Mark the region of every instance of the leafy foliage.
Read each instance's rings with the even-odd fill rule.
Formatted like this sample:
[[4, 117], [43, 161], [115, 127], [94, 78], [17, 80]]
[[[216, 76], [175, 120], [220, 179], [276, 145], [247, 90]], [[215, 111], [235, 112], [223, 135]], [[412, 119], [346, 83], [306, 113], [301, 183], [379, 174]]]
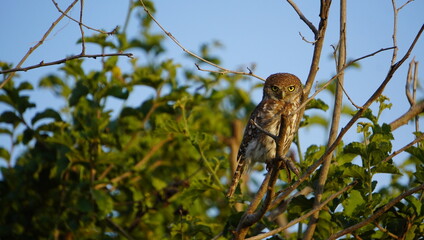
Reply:
[[[100, 47], [119, 50], [136, 49], [142, 53], [140, 59], [130, 60], [131, 69], [122, 71], [117, 57], [106, 58], [100, 70], [88, 70], [83, 67], [83, 59], [66, 62], [58, 72], [40, 79], [37, 87], [48, 89], [67, 104], [60, 110], [50, 108], [40, 109], [31, 117], [26, 113], [37, 106], [26, 93], [37, 90], [30, 82], [10, 81], [1, 91], [0, 102], [9, 108], [0, 113], [0, 134], [12, 139], [12, 147], [0, 146], [0, 157], [9, 164], [1, 169], [0, 197], [0, 239], [210, 239], [222, 232], [222, 239], [230, 237], [241, 216], [234, 205], [247, 206], [244, 201], [236, 203], [224, 198], [229, 175], [230, 140], [234, 140], [234, 123], [240, 119], [245, 120], [254, 107], [247, 91], [239, 86], [248, 82], [244, 77], [193, 72], [170, 60], [159, 60], [165, 52], [163, 45], [164, 35], [150, 33], [151, 20], [140, 15], [142, 29], [139, 39], [127, 39], [125, 32], [118, 33], [116, 42], [103, 35], [88, 36], [85, 40]], [[364, 141], [338, 145], [323, 196], [327, 197], [354, 180], [359, 181], [354, 189], [329, 203], [320, 214], [315, 239], [325, 239], [332, 233], [364, 220], [405, 189], [424, 183], [424, 151], [422, 144], [408, 149], [410, 157], [403, 166], [397, 166], [388, 158], [392, 150], [393, 136], [389, 125], [378, 123], [379, 114], [391, 106], [386, 98], [379, 98], [380, 107], [377, 116], [368, 110], [364, 115], [366, 122], [358, 123], [358, 132], [362, 134]], [[354, 233], [364, 239], [387, 239], [389, 233], [412, 239], [424, 235], [422, 196], [411, 195], [373, 223]], [[314, 200], [311, 196], [301, 194], [294, 197], [287, 207], [288, 211], [280, 215], [292, 221], [312, 209]], [[312, 145], [307, 148], [299, 164], [303, 172], [325, 153], [325, 146]], [[392, 184], [377, 191], [375, 174], [392, 174]], [[302, 127], [317, 123], [323, 127], [328, 126], [328, 120], [316, 116], [303, 118]], [[275, 222], [265, 218], [250, 234], [256, 234], [265, 228], [272, 229], [278, 226]], [[199, 50], [204, 58], [219, 63], [219, 58], [210, 54], [213, 49], [208, 43]], [[328, 106], [323, 100], [313, 100], [307, 108], [327, 111]], [[318, 174], [314, 172], [309, 181], [303, 183], [299, 190], [316, 184]], [[13, 148], [24, 145], [24, 150], [12, 165]], [[112, 111], [108, 104], [112, 98], [119, 101], [123, 107]], [[402, 185], [397, 181], [402, 173], [410, 181]], [[135, 95], [139, 102], [133, 107], [127, 100]], [[297, 233], [291, 232], [284, 236], [290, 239], [298, 239]], [[249, 192], [237, 198], [249, 201]], [[1, 68], [7, 68], [9, 64], [1, 63]], [[416, 171], [406, 171], [412, 165]], [[382, 232], [376, 225], [387, 230]]]

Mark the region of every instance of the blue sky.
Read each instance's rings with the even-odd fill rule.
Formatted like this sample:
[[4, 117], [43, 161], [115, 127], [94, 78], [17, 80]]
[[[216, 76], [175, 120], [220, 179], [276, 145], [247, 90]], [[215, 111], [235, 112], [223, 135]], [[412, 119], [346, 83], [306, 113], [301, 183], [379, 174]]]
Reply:
[[[255, 63], [257, 67], [254, 73], [265, 78], [274, 72], [289, 72], [295, 74], [304, 82], [307, 76], [312, 55], [313, 46], [300, 38], [299, 31], [309, 40], [314, 39], [311, 32], [286, 1], [276, 1], [229, 0], [203, 1], [195, 0], [165, 1], [154, 1], [157, 11], [156, 18], [169, 31], [189, 50], [196, 51], [202, 43], [218, 40], [225, 46], [221, 49], [217, 49], [214, 53], [223, 60], [222, 66], [233, 70]], [[15, 0], [2, 1], [0, 12], [2, 35], [0, 39], [0, 60], [16, 64], [31, 46], [35, 45], [59, 14], [51, 1]], [[392, 45], [393, 15], [391, 1], [363, 0], [348, 1], [347, 46], [347, 59], [353, 59]], [[392, 52], [387, 51], [360, 62], [362, 68], [347, 70], [345, 77], [345, 88], [356, 104], [361, 105], [365, 102], [383, 80], [389, 68]], [[27, 60], [24, 66], [60, 59], [80, 52], [80, 47], [75, 43], [79, 37], [79, 27], [73, 22], [65, 18], [53, 31], [42, 46]], [[93, 0], [85, 2], [85, 24], [93, 27], [110, 31], [117, 25], [123, 25], [130, 0]], [[424, 21], [424, 1], [416, 0], [402, 9], [398, 17], [398, 32], [399, 60], [403, 55]], [[409, 107], [404, 91], [408, 60], [395, 75], [385, 90], [384, 95], [389, 96], [393, 105], [392, 110], [383, 112], [381, 122], [390, 122], [405, 112]], [[337, 44], [338, 34], [338, 15], [339, 1], [333, 1], [326, 40], [323, 51], [320, 69], [316, 79], [321, 82], [330, 78], [335, 71], [334, 63], [331, 59], [332, 49], [331, 45]], [[166, 40], [167, 53], [163, 58], [171, 58], [185, 67], [196, 69], [193, 63], [172, 41]], [[312, 128], [300, 131], [305, 145], [325, 143], [327, 132]], [[319, 9], [318, 1], [301, 1], [296, 2], [307, 18], [317, 26]], [[413, 123], [394, 131], [396, 139], [393, 151], [413, 140]], [[58, 66], [53, 66], [19, 73], [20, 79], [29, 81], [35, 85], [40, 77], [55, 72]], [[59, 106], [48, 92], [40, 90], [32, 96], [41, 108]], [[424, 40], [421, 38], [411, 56], [423, 64], [424, 56]], [[127, 32], [134, 36], [139, 33], [137, 21], [133, 19]], [[88, 68], [98, 68], [99, 60], [89, 59], [85, 63]], [[347, 135], [348, 140], [359, 139], [354, 126]], [[258, 103], [261, 97], [261, 91], [256, 91], [251, 97]], [[62, 9], [66, 8], [71, 0], [58, 1]], [[79, 13], [78, 6], [70, 14], [77, 19]], [[92, 54], [98, 53], [98, 49], [88, 47], [87, 52]], [[317, 96], [328, 101], [328, 96], [325, 92]], [[422, 99], [424, 95], [422, 89], [417, 92], [418, 99]], [[134, 105], [140, 104], [140, 99], [130, 98]], [[139, 96], [147, 96], [152, 93], [140, 91]], [[10, 144], [2, 140], [0, 145], [6, 147]], [[341, 127], [345, 125], [349, 118], [345, 118], [341, 123]], [[398, 7], [407, 1], [397, 1]], [[5, 109], [5, 105], [0, 105], [0, 113]], [[125, 66], [126, 59], [122, 57], [121, 62]], [[328, 111], [324, 116], [329, 116], [332, 111]], [[398, 161], [406, 156], [401, 154]], [[90, 31], [86, 29], [86, 35], [90, 35]], [[376, 104], [371, 107], [376, 110]], [[156, 26], [155, 31], [160, 31]]]

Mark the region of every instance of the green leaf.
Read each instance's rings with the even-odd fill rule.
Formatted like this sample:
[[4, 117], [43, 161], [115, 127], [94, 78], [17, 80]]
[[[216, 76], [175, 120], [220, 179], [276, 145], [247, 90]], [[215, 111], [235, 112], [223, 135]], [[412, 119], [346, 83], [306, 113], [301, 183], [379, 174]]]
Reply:
[[365, 206], [365, 201], [362, 196], [360, 192], [356, 190], [352, 190], [349, 194], [349, 197], [345, 200], [342, 202], [344, 209], [343, 211], [347, 216], [356, 218], [357, 217], [361, 215], [354, 216], [358, 211], [359, 213], [359, 209], [363, 208], [364, 204]]
[[14, 134], [8, 129], [6, 128], [0, 128], [0, 134], [5, 134], [11, 136]]
[[109, 88], [108, 88], [105, 94], [105, 96], [112, 96], [117, 98], [126, 100], [127, 99], [129, 95], [129, 91], [125, 88], [118, 86], [113, 86]]
[[423, 183], [424, 181], [424, 166], [423, 164], [419, 164], [417, 165], [416, 166], [416, 173], [415, 171], [414, 175], [417, 179], [419, 182]]
[[76, 105], [81, 97], [85, 97], [89, 92], [88, 86], [87, 88], [82, 81], [78, 81], [76, 86], [72, 91], [71, 95], [69, 99], [69, 105], [72, 106]]
[[48, 118], [52, 118], [56, 121], [62, 121], [60, 114], [54, 110], [50, 108], [49, 108], [41, 112], [37, 113], [33, 118], [31, 121], [31, 122], [33, 125], [38, 121], [41, 119]]
[[0, 115], [0, 122], [3, 122], [11, 124], [15, 127], [20, 123], [22, 122], [21, 118], [17, 116], [14, 112], [8, 111], [4, 112]]
[[25, 81], [26, 82], [22, 82], [17, 89], [18, 91], [25, 90], [32, 90], [33, 88], [33, 87], [30, 83]]
[[422, 148], [420, 148], [413, 146], [410, 147], [405, 150], [405, 151], [409, 153], [410, 154], [415, 157], [423, 163], [424, 163], [424, 149]]
[[35, 134], [33, 130], [29, 128], [26, 128], [23, 133], [22, 143], [27, 144], [33, 139], [34, 135]]
[[372, 171], [370, 172], [375, 173], [385, 173], [396, 174], [400, 174], [400, 172], [398, 168], [392, 164], [387, 162], [381, 162], [370, 170]]
[[423, 202], [418, 200], [416, 197], [411, 195], [412, 196], [408, 196], [404, 199], [414, 208], [416, 214], [419, 215], [421, 214], [421, 211]]
[[364, 144], [362, 143], [356, 142], [352, 142], [345, 146], [343, 151], [346, 153], [354, 154], [362, 156], [364, 152], [365, 148]]
[[361, 179], [366, 179], [367, 174], [364, 168], [360, 167], [360, 166], [349, 163], [347, 163], [343, 165], [344, 170], [343, 173], [344, 178], [345, 177], [351, 177]]
[[1, 147], [0, 148], [0, 158], [2, 158], [8, 162], [10, 159], [10, 155], [9, 150], [8, 152], [5, 148]]
[[113, 200], [109, 195], [102, 191], [98, 190], [92, 190], [92, 196], [96, 203], [99, 209], [102, 213], [102, 215], [103, 217], [112, 212], [113, 208]]
[[319, 109], [325, 111], [326, 111], [330, 108], [329, 107], [325, 102], [320, 99], [314, 99], [307, 103], [306, 109]]

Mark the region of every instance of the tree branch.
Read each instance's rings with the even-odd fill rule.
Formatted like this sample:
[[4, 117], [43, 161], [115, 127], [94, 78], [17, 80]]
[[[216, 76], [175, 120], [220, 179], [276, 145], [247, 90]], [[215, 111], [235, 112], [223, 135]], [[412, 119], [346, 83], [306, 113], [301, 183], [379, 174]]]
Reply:
[[[160, 24], [147, 8], [145, 5], [143, 0], [139, 0], [144, 10], [149, 16], [158, 26], [173, 42], [185, 52], [193, 57], [194, 57], [205, 63], [206, 63], [222, 71], [217, 72], [219, 73], [224, 74], [228, 74], [228, 73], [244, 75], [252, 76], [261, 80], [264, 81], [264, 79], [256, 75], [251, 71], [247, 72], [240, 72], [229, 70], [218, 65], [201, 57], [198, 55], [186, 49], [177, 39]], [[214, 72], [216, 71], [206, 70], [200, 69], [198, 65], [196, 65], [199, 70], [204, 71], [210, 72]]]
[[[19, 69], [29, 56], [41, 45], [42, 45], [47, 37], [55, 27], [65, 16], [75, 5], [78, 1], [79, 0], [74, 0], [68, 7], [61, 16], [54, 21], [50, 27], [45, 33], [42, 38], [38, 41], [39, 42], [32, 47], [31, 46], [29, 50], [28, 51], [20, 61], [15, 68], [15, 69]], [[12, 71], [12, 72], [4, 81], [0, 83], [0, 88], [3, 88], [6, 83], [15, 75], [15, 72]], [[0, 72], [1, 74], [4, 72]]]
[[[356, 62], [375, 55], [383, 51], [388, 51], [386, 50], [394, 49], [394, 47], [389, 47], [387, 48], [383, 48], [374, 52], [358, 58], [350, 61], [339, 70], [339, 72], [338, 72], [317, 90], [307, 99], [303, 102], [299, 108], [295, 111], [293, 112], [295, 113], [306, 107], [306, 105], [316, 97], [316, 95], [328, 87], [329, 83], [330, 85], [332, 81], [336, 79], [342, 74], [343, 74], [345, 69], [350, 66]], [[357, 106], [357, 108], [362, 108], [359, 106]]]
[[392, 131], [396, 130], [398, 128], [403, 125], [407, 124], [409, 120], [424, 112], [424, 101], [422, 101], [417, 104], [413, 105], [409, 110], [397, 119], [390, 123], [390, 124]]
[[336, 239], [347, 234], [352, 232], [372, 222], [383, 214], [396, 204], [406, 197], [416, 192], [424, 190], [424, 184], [422, 184], [401, 194], [397, 197], [392, 200], [381, 208], [376, 212], [370, 216], [370, 217], [363, 221], [336, 233], [332, 235], [327, 239], [331, 240]]
[[292, 0], [287, 0], [287, 1], [292, 7], [296, 12], [302, 21], [310, 28], [314, 35], [316, 41], [318, 38], [318, 31], [314, 25], [307, 19], [298, 7]]
[[382, 161], [385, 162], [391, 159], [400, 153], [403, 152], [410, 147], [419, 142], [423, 140], [424, 138], [424, 134], [421, 134], [421, 135], [411, 142], [400, 149], [396, 151], [395, 151], [385, 159]]
[[53, 3], [58, 11], [63, 14], [69, 19], [84, 27], [93, 31], [95, 31], [104, 34], [111, 35], [116, 33], [117, 31], [117, 27], [115, 27], [112, 31], [108, 32], [98, 29], [93, 28], [89, 26], [88, 26], [81, 21], [79, 21], [73, 18], [66, 13], [59, 7], [58, 3], [54, 0], [52, 0]]
[[295, 219], [290, 222], [286, 225], [282, 227], [277, 228], [266, 233], [257, 235], [253, 237], [245, 239], [248, 240], [256, 240], [263, 239], [270, 236], [274, 235], [304, 220], [309, 217], [314, 213], [319, 211], [331, 201], [343, 193], [347, 191], [351, 188], [357, 183], [355, 181], [347, 186], [335, 193], [330, 196], [324, 201], [319, 205], [315, 207], [307, 213], [298, 218]]
[[[133, 54], [131, 53], [111, 53], [107, 54], [80, 54], [72, 56], [62, 59], [50, 62], [46, 62], [42, 61], [38, 64], [22, 68], [18, 67], [2, 71], [0, 71], [0, 74], [13, 73], [15, 72], [26, 71], [37, 68], [42, 67], [60, 64], [71, 60], [83, 58], [92, 58], [96, 59], [98, 57], [122, 56], [126, 56], [127, 57], [132, 58]], [[4, 86], [6, 83], [7, 78], [3, 83], [2, 81], [0, 88]]]
[[415, 37], [408, 50], [400, 61], [395, 64], [391, 66], [384, 80], [379, 87], [374, 93], [367, 101], [362, 107], [341, 130], [338, 136], [334, 142], [325, 152], [320, 159], [310, 166], [297, 181], [285, 189], [280, 196], [277, 197], [273, 202], [271, 207], [278, 205], [282, 201], [295, 189], [313, 173], [322, 163], [326, 156], [330, 155], [335, 149], [342, 139], [345, 134], [362, 115], [367, 108], [381, 95], [385, 87], [391, 79], [393, 75], [397, 70], [406, 60], [410, 55], [414, 47], [421, 35], [424, 29], [424, 25], [423, 24], [419, 31]]
[[[343, 96], [344, 88], [343, 90], [344, 78], [344, 68], [346, 61], [346, 0], [340, 0], [340, 18], [339, 37], [338, 58], [336, 66], [337, 68], [337, 72], [341, 72], [337, 80], [333, 112], [330, 131], [328, 140], [327, 147], [334, 143], [336, 139], [339, 128], [340, 119], [342, 108]], [[323, 159], [323, 164], [321, 168], [318, 180], [315, 191], [314, 208], [320, 205], [321, 200], [324, 192], [324, 187], [327, 180], [329, 170], [331, 165], [332, 155], [330, 154]], [[308, 227], [303, 238], [305, 240], [312, 239], [314, 233], [317, 225], [320, 211], [316, 211], [311, 217], [309, 222]]]

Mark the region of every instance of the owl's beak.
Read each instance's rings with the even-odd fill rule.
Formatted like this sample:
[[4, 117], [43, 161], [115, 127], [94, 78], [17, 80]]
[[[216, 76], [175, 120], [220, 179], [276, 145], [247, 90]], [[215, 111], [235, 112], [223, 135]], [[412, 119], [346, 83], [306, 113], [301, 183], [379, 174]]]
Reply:
[[281, 98], [279, 99], [284, 99], [284, 92], [281, 92]]

